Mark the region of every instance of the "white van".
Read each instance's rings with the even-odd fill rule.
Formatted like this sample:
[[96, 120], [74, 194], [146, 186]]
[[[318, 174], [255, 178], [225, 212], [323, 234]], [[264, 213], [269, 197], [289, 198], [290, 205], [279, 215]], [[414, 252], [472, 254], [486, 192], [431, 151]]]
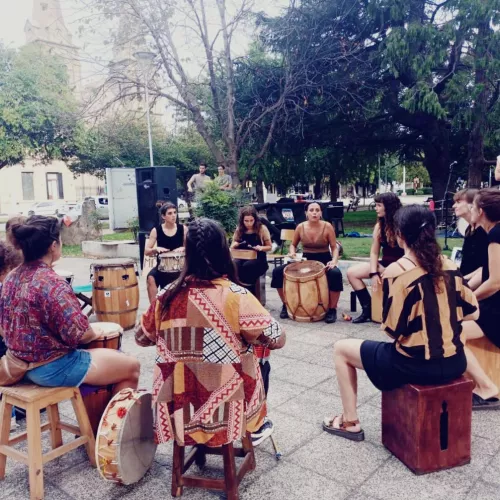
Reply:
[[97, 196], [90, 196], [85, 198], [84, 201], [90, 200], [94, 200], [97, 212], [98, 212], [101, 219], [109, 219], [109, 215], [108, 196], [104, 195], [99, 195]]

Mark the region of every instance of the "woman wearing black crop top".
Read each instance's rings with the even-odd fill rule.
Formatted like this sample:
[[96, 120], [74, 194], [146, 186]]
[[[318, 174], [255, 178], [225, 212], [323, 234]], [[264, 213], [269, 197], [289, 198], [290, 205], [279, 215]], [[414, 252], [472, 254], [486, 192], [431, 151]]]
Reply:
[[[471, 222], [482, 226], [488, 235], [488, 259], [482, 269], [482, 282], [474, 292], [479, 302], [480, 315], [478, 321], [465, 321], [462, 327], [467, 340], [477, 339], [486, 336], [495, 346], [500, 347], [500, 214], [500, 191], [493, 189], [484, 189], [479, 191], [475, 197], [471, 210]], [[500, 408], [500, 401], [498, 397], [499, 388], [488, 377], [471, 351], [466, 348], [467, 362], [467, 372], [476, 384], [473, 394], [473, 409]]]
[[[404, 252], [398, 245], [395, 234], [394, 223], [394, 216], [397, 210], [401, 207], [401, 203], [398, 197], [392, 192], [376, 195], [374, 199], [375, 203], [375, 208], [378, 218], [373, 233], [373, 238], [370, 253], [370, 262], [358, 264], [350, 267], [347, 271], [347, 277], [357, 296], [362, 307], [362, 311], [361, 315], [354, 319], [352, 323], [362, 323], [371, 321], [371, 298], [363, 280], [371, 278], [372, 289], [374, 293], [381, 284], [381, 276], [386, 267], [395, 262], [403, 256]], [[379, 261], [380, 250], [382, 250], [382, 259]]]
[[[146, 256], [153, 256], [164, 252], [173, 251], [179, 251], [184, 248], [185, 234], [186, 231], [183, 225], [177, 223], [177, 210], [174, 204], [170, 203], [166, 203], [161, 207], [160, 212], [163, 223], [152, 229], [145, 250]], [[176, 279], [180, 275], [177, 273], [165, 273], [158, 270], [158, 263], [149, 273], [147, 279], [147, 287], [150, 304], [154, 301], [158, 292], [158, 287], [163, 288]]]

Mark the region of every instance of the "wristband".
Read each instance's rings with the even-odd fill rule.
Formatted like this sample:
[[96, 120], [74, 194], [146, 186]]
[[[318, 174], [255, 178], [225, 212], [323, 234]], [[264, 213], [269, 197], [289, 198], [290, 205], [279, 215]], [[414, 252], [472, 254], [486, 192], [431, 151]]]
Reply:
[[369, 277], [372, 278], [375, 276], [379, 276], [380, 278], [380, 273], [378, 272], [372, 272], [374, 273], [369, 273]]

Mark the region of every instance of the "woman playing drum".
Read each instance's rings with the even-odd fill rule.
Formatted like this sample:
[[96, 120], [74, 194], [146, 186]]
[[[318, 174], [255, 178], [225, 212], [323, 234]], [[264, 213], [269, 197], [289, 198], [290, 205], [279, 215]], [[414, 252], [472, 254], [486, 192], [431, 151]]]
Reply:
[[[462, 250], [462, 259], [460, 267], [460, 271], [469, 282], [469, 286], [474, 289], [481, 283], [481, 268], [487, 263], [488, 257], [488, 236], [484, 229], [479, 225], [471, 222], [471, 211], [474, 198], [478, 191], [477, 189], [465, 189], [455, 193], [453, 198], [454, 202], [453, 208], [456, 216], [465, 220], [469, 225], [465, 232]], [[472, 279], [474, 275], [476, 278]]]
[[[177, 223], [177, 211], [176, 207], [173, 203], [167, 202], [160, 209], [160, 213], [163, 223], [152, 229], [145, 250], [145, 256], [151, 256], [158, 255], [165, 252], [176, 251], [183, 251], [186, 231], [182, 224]], [[179, 273], [171, 273], [161, 272], [158, 268], [160, 262], [158, 257], [157, 265], [149, 272], [147, 279], [147, 290], [150, 303], [153, 302], [158, 292], [158, 287], [163, 288], [178, 278]]]
[[[475, 195], [471, 210], [471, 223], [482, 227], [488, 235], [488, 258], [482, 268], [481, 275], [481, 284], [476, 288], [474, 293], [479, 303], [480, 316], [477, 320], [464, 322], [464, 332], [467, 340], [477, 339], [485, 336], [500, 349], [500, 210], [500, 191], [493, 189], [482, 189]], [[467, 372], [477, 385], [473, 391], [473, 409], [500, 408], [500, 402], [498, 395], [499, 389], [485, 373], [472, 352], [466, 347], [467, 361]]]
[[384, 274], [384, 306], [382, 330], [395, 340], [391, 343], [352, 339], [340, 340], [334, 345], [334, 363], [342, 401], [343, 411], [340, 415], [324, 418], [323, 427], [327, 432], [359, 442], [364, 439], [364, 433], [360, 426], [357, 413], [357, 369], [364, 369], [372, 382], [379, 390], [391, 390], [408, 383], [427, 385], [446, 383], [462, 375], [466, 371], [467, 362], [461, 337], [462, 327], [468, 319], [478, 319], [477, 301], [472, 291], [468, 288], [454, 263], [443, 256], [435, 238], [435, 218], [432, 212], [422, 206], [412, 205], [400, 208], [395, 217], [395, 222], [399, 247], [404, 248], [404, 256], [387, 268]]
[[[216, 221], [200, 218], [189, 224], [186, 241], [186, 264], [179, 279], [160, 294], [144, 315], [136, 332], [136, 342], [142, 346], [157, 345], [153, 387], [157, 418], [156, 429], [158, 444], [174, 439], [181, 445], [203, 444], [209, 446], [222, 446], [261, 428], [266, 412], [264, 390], [257, 360], [251, 344], [263, 345], [271, 349], [279, 349], [285, 344], [285, 338], [280, 326], [251, 293], [235, 283], [237, 279], [224, 232]], [[210, 410], [205, 416], [202, 411], [206, 408]]]
[[[387, 266], [396, 261], [403, 255], [403, 251], [398, 245], [395, 234], [394, 223], [394, 217], [397, 210], [401, 207], [401, 203], [398, 197], [392, 192], [376, 195], [374, 199], [375, 203], [375, 209], [378, 219], [373, 231], [373, 240], [370, 252], [370, 262], [366, 263], [358, 264], [349, 268], [347, 272], [347, 276], [350, 283], [356, 293], [362, 308], [362, 314], [353, 320], [352, 323], [362, 323], [371, 321], [371, 299], [368, 291], [362, 279], [371, 278], [372, 289], [375, 293], [381, 285], [381, 276]], [[382, 258], [379, 262], [380, 248], [382, 251]]]
[[257, 259], [248, 260], [242, 259], [235, 259], [235, 263], [238, 271], [238, 277], [243, 284], [253, 286], [257, 280], [261, 275], [265, 274], [268, 268], [266, 253], [271, 250], [272, 246], [271, 237], [267, 227], [262, 224], [258, 216], [256, 209], [252, 206], [242, 207], [239, 216], [239, 223], [233, 237], [231, 248], [240, 249], [254, 249], [257, 253]]
[[12, 232], [16, 245], [23, 251], [24, 263], [11, 272], [4, 281], [0, 296], [0, 324], [7, 347], [14, 356], [29, 363], [42, 363], [42, 365], [27, 372], [24, 379], [38, 385], [51, 387], [64, 386], [68, 387], [79, 386], [84, 382], [93, 385], [116, 384], [114, 388], [116, 392], [126, 387], [137, 388], [140, 369], [139, 361], [113, 349], [81, 349], [82, 345], [94, 340], [101, 333], [90, 326], [86, 315], [81, 312], [79, 302], [70, 285], [52, 270], [53, 264], [61, 257], [62, 249], [58, 219], [52, 217], [32, 216], [23, 224], [13, 225]]
[[[295, 258], [297, 246], [301, 242], [303, 246], [303, 256], [308, 260], [319, 261], [327, 267], [327, 274], [329, 290], [329, 309], [325, 318], [325, 323], [332, 323], [336, 321], [337, 315], [337, 306], [340, 294], [343, 289], [342, 275], [337, 266], [339, 257], [339, 251], [333, 226], [329, 223], [322, 220], [322, 211], [319, 203], [313, 202], [306, 205], [306, 215], [307, 221], [297, 226], [289, 251], [290, 257]], [[276, 267], [273, 271], [271, 287], [276, 288], [283, 304], [280, 315], [282, 319], [288, 318], [288, 314], [283, 291], [285, 265]]]

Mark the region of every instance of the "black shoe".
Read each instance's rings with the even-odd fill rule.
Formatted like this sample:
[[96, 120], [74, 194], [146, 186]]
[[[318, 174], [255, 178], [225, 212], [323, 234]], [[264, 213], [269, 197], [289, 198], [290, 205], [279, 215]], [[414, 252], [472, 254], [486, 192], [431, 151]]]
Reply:
[[368, 322], [371, 322], [371, 309], [365, 308], [363, 308], [362, 313], [356, 318], [352, 320], [352, 323], [356, 324]]
[[289, 317], [286, 306], [287, 305], [283, 304], [282, 309], [280, 313], [280, 317], [281, 319], [285, 319], [289, 318]]
[[328, 311], [325, 318], [325, 322], [328, 324], [336, 322], [337, 318], [337, 310], [332, 308], [328, 310]]

